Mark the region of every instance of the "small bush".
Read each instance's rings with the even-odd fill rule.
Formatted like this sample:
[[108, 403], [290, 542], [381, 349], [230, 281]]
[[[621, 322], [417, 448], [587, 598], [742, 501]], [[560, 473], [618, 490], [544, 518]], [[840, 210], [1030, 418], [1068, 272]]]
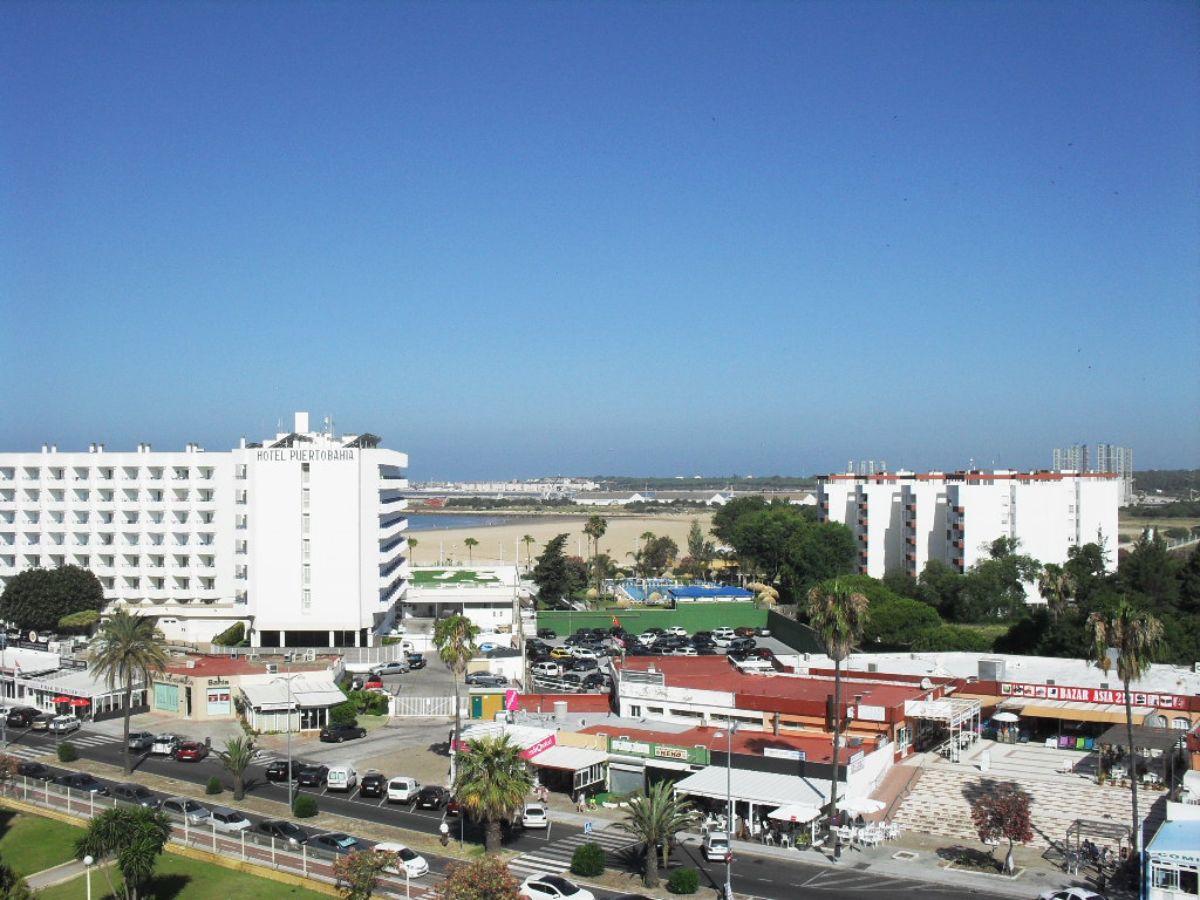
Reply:
[[671, 873], [667, 886], [668, 891], [674, 894], [695, 894], [699, 887], [699, 876], [696, 869], [686, 867], [677, 869]]
[[318, 812], [318, 804], [313, 796], [302, 794], [295, 797], [293, 804], [293, 815], [297, 818], [308, 818], [316, 816]]
[[215, 645], [224, 646], [239, 646], [245, 639], [245, 627], [244, 623], [239, 621], [221, 633], [213, 637], [211, 643]]
[[356, 715], [357, 712], [355, 703], [351, 700], [347, 700], [335, 706], [330, 711], [330, 720], [332, 724], [343, 725], [353, 725], [357, 724]]
[[79, 756], [78, 751], [74, 744], [69, 742], [63, 742], [57, 746], [57, 755], [60, 762], [69, 763], [78, 760]]
[[576, 848], [572, 856], [570, 867], [571, 872], [576, 875], [586, 877], [593, 877], [601, 875], [605, 868], [605, 852], [599, 844], [592, 842], [580, 845]]
[[206, 790], [206, 795], [216, 795], [222, 793], [223, 789], [222, 783], [218, 777], [214, 776], [207, 781]]

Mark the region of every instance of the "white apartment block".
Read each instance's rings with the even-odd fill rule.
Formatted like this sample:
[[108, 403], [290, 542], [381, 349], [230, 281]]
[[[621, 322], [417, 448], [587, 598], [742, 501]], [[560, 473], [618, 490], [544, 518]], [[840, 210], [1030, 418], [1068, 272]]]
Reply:
[[22, 569], [74, 565], [89, 569], [101, 580], [107, 599], [155, 617], [168, 638], [203, 643], [238, 620], [246, 623], [254, 646], [334, 647], [370, 645], [374, 635], [391, 628], [407, 588], [406, 454], [381, 448], [376, 435], [341, 435], [310, 430], [308, 413], [296, 413], [294, 430], [258, 444], [244, 442], [231, 451], [209, 452], [190, 444], [181, 452], [157, 452], [144, 443], [131, 452], [110, 452], [96, 443], [86, 452], [64, 452], [47, 445], [38, 453], [0, 453], [0, 589]]
[[1025, 473], [999, 470], [992, 472], [878, 473], [874, 475], [827, 475], [818, 482], [818, 509], [820, 520], [842, 523], [855, 533], [859, 572], [877, 578], [893, 571], [919, 575], [929, 560], [938, 559], [962, 572], [988, 556], [990, 545], [1001, 536], [1019, 540], [1019, 551], [1046, 563], [1064, 563], [1071, 547], [1102, 540], [1108, 552], [1110, 568], [1115, 569], [1119, 480], [1108, 473], [1043, 472]]
[[1096, 444], [1094, 460], [1090, 455], [1087, 444], [1079, 444], [1064, 448], [1054, 448], [1052, 454], [1052, 469], [1057, 472], [1063, 471], [1105, 473], [1116, 475], [1120, 482], [1120, 506], [1127, 506], [1134, 501], [1133, 449], [1104, 443]]

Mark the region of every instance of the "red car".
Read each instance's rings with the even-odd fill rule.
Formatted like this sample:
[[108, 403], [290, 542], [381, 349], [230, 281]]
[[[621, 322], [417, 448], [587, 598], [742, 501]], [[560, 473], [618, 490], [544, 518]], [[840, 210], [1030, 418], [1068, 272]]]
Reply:
[[379, 676], [372, 676], [363, 684], [363, 690], [368, 690], [383, 688], [383, 682]]
[[735, 635], [739, 637], [752, 637], [756, 636], [756, 629], [748, 626], [743, 626], [735, 629]]
[[199, 761], [203, 759], [208, 755], [209, 749], [204, 743], [193, 741], [188, 741], [180, 744], [176, 750], [174, 755], [177, 760], [182, 761]]

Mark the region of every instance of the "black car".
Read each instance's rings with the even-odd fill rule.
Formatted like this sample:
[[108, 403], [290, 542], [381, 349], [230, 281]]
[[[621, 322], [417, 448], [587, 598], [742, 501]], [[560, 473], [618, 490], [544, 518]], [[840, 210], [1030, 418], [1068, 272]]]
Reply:
[[317, 764], [309, 764], [303, 766], [299, 771], [297, 778], [297, 783], [302, 786], [317, 787], [323, 786], [326, 782], [329, 770], [328, 766]]
[[50, 783], [71, 790], [75, 790], [104, 795], [109, 795], [109, 790], [103, 783], [86, 773], [69, 773], [53, 778]]
[[736, 638], [730, 642], [727, 649], [732, 652], [748, 653], [756, 648], [757, 644], [754, 638], [745, 637], [747, 638]]
[[465, 678], [465, 683], [472, 686], [495, 687], [506, 686], [508, 683], [508, 679], [502, 675], [485, 672], [477, 672], [468, 674]]
[[359, 786], [359, 792], [362, 797], [380, 798], [385, 796], [387, 787], [387, 776], [377, 771], [369, 771], [360, 777]]
[[448, 791], [441, 786], [427, 785], [421, 788], [417, 795], [415, 803], [417, 808], [437, 810], [442, 808], [446, 803], [449, 797]]
[[649, 655], [649, 650], [635, 641], [631, 642], [627, 642], [624, 652], [626, 656], [640, 656]]
[[29, 727], [35, 719], [42, 715], [41, 710], [29, 707], [18, 707], [13, 709], [7, 714], [7, 727]]
[[604, 674], [597, 672], [592, 672], [584, 676], [581, 683], [583, 688], [588, 690], [592, 689], [603, 688], [607, 687], [607, 679]]
[[259, 823], [258, 830], [272, 838], [286, 842], [289, 846], [298, 847], [306, 843], [309, 839], [309, 833], [301, 827], [286, 820], [268, 820]]
[[345, 724], [334, 724], [321, 729], [319, 736], [320, 742], [332, 742], [341, 743], [348, 739], [355, 739], [365, 737], [367, 731], [360, 726]]
[[581, 672], [593, 671], [598, 670], [598, 660], [582, 658], [583, 659], [575, 659], [570, 661], [570, 671]]
[[557, 633], [555, 630], [548, 628], [539, 628], [537, 631], [537, 637], [548, 640], [553, 640], [557, 638]]
[[321, 834], [309, 839], [308, 846], [313, 849], [320, 850], [337, 855], [347, 855], [361, 848], [360, 841], [344, 833], [335, 832], [333, 833]]
[[303, 764], [297, 761], [291, 762], [290, 779], [289, 776], [289, 763], [285, 760], [276, 760], [268, 765], [265, 771], [265, 776], [268, 781], [275, 782], [284, 782], [290, 780], [295, 780]]
[[52, 772], [48, 767], [41, 763], [29, 761], [25, 761], [18, 764], [16, 771], [17, 775], [44, 781], [52, 777]]
[[578, 690], [582, 689], [582, 676], [573, 672], [566, 672], [558, 679], [566, 690]]
[[157, 798], [145, 787], [137, 784], [121, 784], [114, 786], [111, 790], [111, 796], [117, 801], [152, 809], [156, 809], [162, 801]]
[[698, 639], [706, 639], [710, 641], [713, 639], [712, 632], [708, 630], [699, 630], [694, 632], [692, 636], [693, 640]]
[[427, 664], [425, 657], [422, 654], [413, 652], [407, 654], [406, 659], [411, 670], [415, 670], [425, 668]]

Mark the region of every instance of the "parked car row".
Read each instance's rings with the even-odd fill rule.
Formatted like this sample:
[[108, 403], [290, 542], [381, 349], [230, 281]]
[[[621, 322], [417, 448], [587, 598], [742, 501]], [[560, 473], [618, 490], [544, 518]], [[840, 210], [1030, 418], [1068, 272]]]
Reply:
[[50, 713], [31, 707], [8, 707], [0, 706], [0, 715], [4, 715], [7, 728], [27, 728], [37, 731], [46, 731], [58, 734], [67, 734], [79, 729], [82, 723], [77, 717], [70, 715]]

